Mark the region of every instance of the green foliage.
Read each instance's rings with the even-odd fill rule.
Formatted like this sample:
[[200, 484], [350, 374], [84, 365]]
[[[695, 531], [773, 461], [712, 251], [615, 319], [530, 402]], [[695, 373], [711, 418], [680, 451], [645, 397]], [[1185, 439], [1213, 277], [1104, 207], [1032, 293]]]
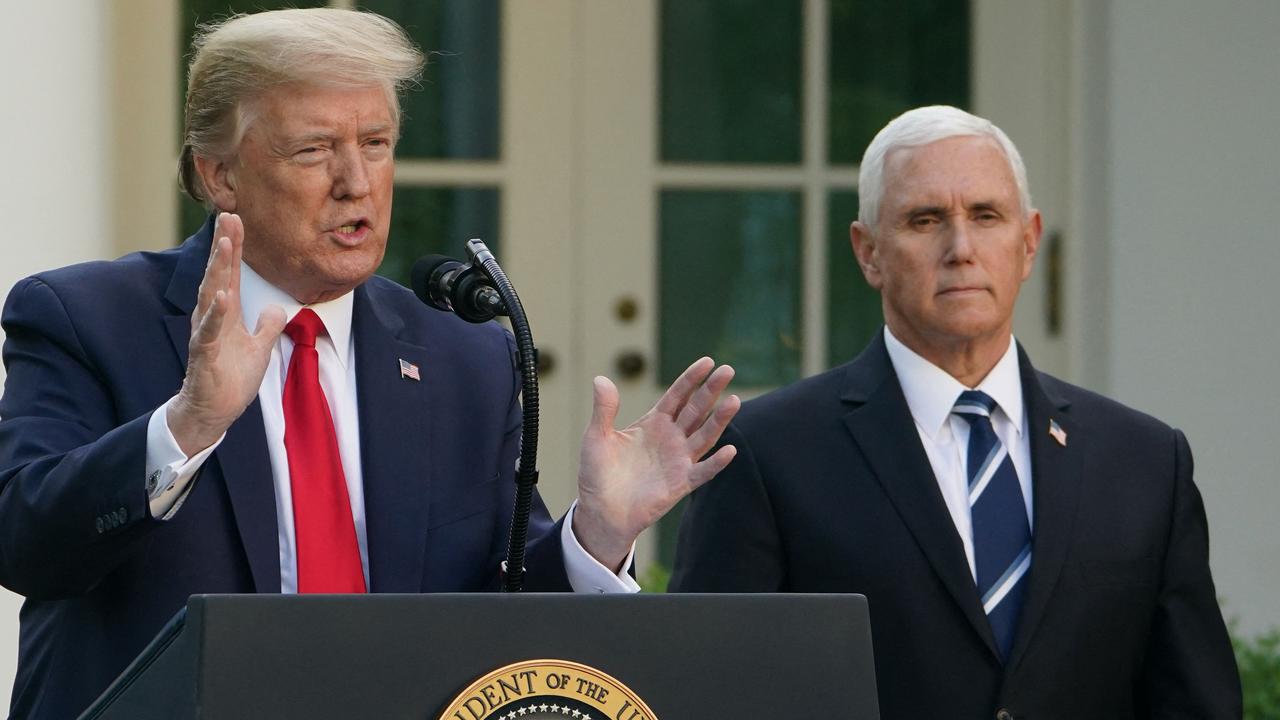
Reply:
[[643, 593], [665, 593], [671, 574], [670, 569], [658, 562], [653, 562], [637, 579]]
[[1248, 640], [1239, 636], [1232, 630], [1232, 642], [1242, 682], [1245, 720], [1280, 720], [1280, 629], [1274, 629]]

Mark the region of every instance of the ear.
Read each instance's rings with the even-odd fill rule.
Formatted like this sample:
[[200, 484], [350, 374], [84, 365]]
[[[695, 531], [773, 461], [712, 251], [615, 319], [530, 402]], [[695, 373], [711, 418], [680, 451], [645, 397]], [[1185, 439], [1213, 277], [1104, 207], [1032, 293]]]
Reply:
[[231, 161], [223, 160], [196, 154], [193, 158], [197, 175], [199, 176], [209, 200], [219, 211], [236, 213], [236, 182]]
[[854, 221], [850, 227], [850, 236], [852, 249], [856, 259], [868, 284], [879, 291], [884, 283], [878, 266], [877, 241], [871, 229], [861, 221]]
[[1024, 255], [1024, 264], [1022, 277], [1024, 281], [1030, 276], [1038, 249], [1042, 233], [1042, 218], [1040, 212], [1035, 209], [1030, 209], [1023, 233]]

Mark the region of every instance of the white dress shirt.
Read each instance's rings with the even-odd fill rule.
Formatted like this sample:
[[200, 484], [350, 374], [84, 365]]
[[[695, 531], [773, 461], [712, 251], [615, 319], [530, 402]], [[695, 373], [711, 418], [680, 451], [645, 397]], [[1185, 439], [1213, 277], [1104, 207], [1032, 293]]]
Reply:
[[971, 511], [968, 498], [967, 452], [970, 430], [968, 421], [951, 412], [962, 391], [972, 389], [984, 392], [996, 401], [997, 407], [991, 414], [992, 427], [1011, 457], [1020, 483], [1029, 521], [1033, 523], [1030, 449], [1015, 339], [1010, 337], [1008, 350], [976, 388], [967, 388], [953, 377], [906, 346], [885, 327], [886, 347], [929, 461], [957, 531], [962, 541], [972, 574], [976, 577]]
[[[323, 320], [327, 334], [317, 338], [320, 382], [332, 413], [366, 582], [369, 587], [367, 538], [365, 518], [354, 347], [351, 337], [353, 298], [352, 292], [334, 300], [307, 306]], [[283, 389], [294, 344], [283, 332], [275, 344], [258, 394], [273, 477], [279, 533], [281, 592], [297, 592], [296, 544], [289, 467], [284, 441]], [[167, 426], [167, 403], [152, 414], [148, 429], [147, 454], [147, 486], [152, 516], [166, 520], [177, 514], [196, 471], [223, 439], [190, 458], [181, 451]], [[581, 546], [571, 530], [575, 502], [565, 519], [561, 538], [567, 577], [576, 592], [635, 592], [640, 588], [625, 571], [632, 559], [630, 555], [617, 575], [593, 559]], [[242, 261], [241, 268], [241, 306], [245, 327], [255, 329], [260, 313], [271, 304], [280, 306], [290, 319], [304, 307], [285, 292], [271, 285]]]

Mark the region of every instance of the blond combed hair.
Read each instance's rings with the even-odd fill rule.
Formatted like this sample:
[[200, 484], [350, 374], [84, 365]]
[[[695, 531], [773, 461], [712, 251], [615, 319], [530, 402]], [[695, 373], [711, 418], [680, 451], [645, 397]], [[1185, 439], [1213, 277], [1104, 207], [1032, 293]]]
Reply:
[[274, 86], [297, 83], [334, 87], [380, 87], [384, 90], [398, 132], [400, 120], [399, 93], [418, 80], [425, 63], [424, 56], [401, 27], [389, 19], [373, 13], [341, 9], [317, 8], [280, 10], [236, 16], [200, 27], [193, 41], [184, 114], [183, 145], [179, 162], [179, 179], [182, 189], [196, 201], [208, 203], [207, 193], [195, 169], [195, 156], [225, 158], [234, 155], [252, 118], [253, 101]]

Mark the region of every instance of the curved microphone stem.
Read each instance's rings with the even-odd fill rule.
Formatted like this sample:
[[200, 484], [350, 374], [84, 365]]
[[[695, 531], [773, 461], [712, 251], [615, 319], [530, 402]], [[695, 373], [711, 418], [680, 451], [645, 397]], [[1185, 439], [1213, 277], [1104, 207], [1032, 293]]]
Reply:
[[521, 592], [525, 570], [524, 563], [529, 521], [534, 491], [538, 478], [536, 466], [539, 419], [539, 396], [535, 346], [524, 310], [514, 288], [492, 254], [481, 240], [473, 239], [466, 244], [468, 260], [480, 269], [493, 284], [506, 306], [517, 345], [518, 359], [522, 381], [522, 399], [523, 417], [519, 459], [516, 477], [516, 494], [511, 525], [507, 558], [503, 564], [502, 592]]

